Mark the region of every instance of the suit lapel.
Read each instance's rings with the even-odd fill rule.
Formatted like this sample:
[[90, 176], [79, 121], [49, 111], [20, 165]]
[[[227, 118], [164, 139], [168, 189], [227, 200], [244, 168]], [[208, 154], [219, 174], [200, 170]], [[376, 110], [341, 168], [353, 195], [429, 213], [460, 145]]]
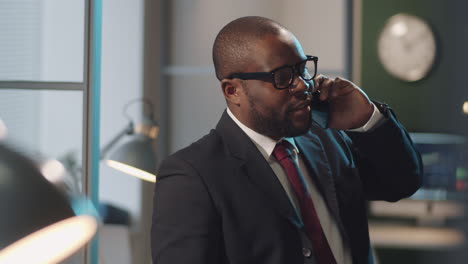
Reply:
[[285, 217], [298, 228], [301, 228], [303, 225], [280, 182], [268, 163], [259, 152], [257, 149], [251, 149], [247, 155], [248, 161], [245, 167], [247, 175], [251, 181], [264, 195], [267, 203], [273, 206], [279, 213], [281, 215]]
[[237, 125], [228, 115], [225, 111], [216, 128], [222, 137], [229, 151], [228, 155], [230, 155], [238, 161], [233, 163], [235, 163], [237, 173], [236, 177], [248, 177], [249, 179], [262, 195], [265, 199], [266, 203], [271, 206], [282, 216], [288, 219], [294, 225], [299, 228], [303, 226], [301, 221], [297, 216], [294, 208], [281, 184], [268, 163], [251, 140]]
[[336, 220], [338, 226], [341, 230], [343, 234], [345, 234], [343, 225], [339, 216], [339, 209], [333, 176], [330, 168], [328, 159], [325, 153], [324, 148], [319, 137], [316, 133], [319, 132], [308, 132], [306, 135], [294, 138], [308, 168], [308, 171], [310, 175], [320, 191], [325, 201], [330, 212]]

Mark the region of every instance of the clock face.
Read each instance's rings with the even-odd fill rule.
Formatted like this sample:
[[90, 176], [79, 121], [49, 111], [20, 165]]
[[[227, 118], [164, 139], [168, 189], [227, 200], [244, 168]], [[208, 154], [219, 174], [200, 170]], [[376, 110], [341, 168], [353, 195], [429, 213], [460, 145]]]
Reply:
[[398, 14], [391, 17], [387, 22], [380, 34], [378, 42], [378, 56], [385, 69], [393, 76], [405, 81], [416, 81], [425, 77], [431, 69], [435, 59], [436, 53], [436, 43], [434, 35], [428, 24], [423, 20], [415, 16], [404, 14]]

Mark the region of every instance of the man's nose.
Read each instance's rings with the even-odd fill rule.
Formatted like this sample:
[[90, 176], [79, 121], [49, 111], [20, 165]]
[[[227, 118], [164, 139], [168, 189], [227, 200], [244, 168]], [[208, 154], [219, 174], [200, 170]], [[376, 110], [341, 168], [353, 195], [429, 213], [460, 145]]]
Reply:
[[299, 74], [295, 74], [293, 82], [290, 87], [289, 90], [291, 93], [302, 93], [309, 92], [311, 93], [313, 89], [313, 82], [309, 82], [303, 79]]

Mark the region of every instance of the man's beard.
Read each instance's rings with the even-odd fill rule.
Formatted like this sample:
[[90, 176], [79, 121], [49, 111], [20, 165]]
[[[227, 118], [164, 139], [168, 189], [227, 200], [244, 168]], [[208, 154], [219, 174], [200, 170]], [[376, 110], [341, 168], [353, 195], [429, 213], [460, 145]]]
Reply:
[[251, 113], [255, 124], [253, 129], [257, 132], [264, 135], [274, 139], [278, 139], [284, 137], [293, 137], [301, 135], [305, 133], [310, 129], [311, 123], [311, 119], [309, 118], [307, 119], [307, 123], [299, 127], [295, 127], [288, 116], [292, 112], [288, 109], [286, 113], [283, 120], [278, 118], [282, 115], [274, 110], [269, 111], [268, 115], [261, 114], [255, 107], [255, 100], [249, 96], [249, 102], [251, 106]]

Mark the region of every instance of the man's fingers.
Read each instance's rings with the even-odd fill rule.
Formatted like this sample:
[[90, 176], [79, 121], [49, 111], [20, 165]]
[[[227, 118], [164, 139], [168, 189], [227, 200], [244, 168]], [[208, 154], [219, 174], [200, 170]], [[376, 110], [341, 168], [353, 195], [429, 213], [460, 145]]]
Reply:
[[345, 95], [353, 91], [354, 87], [352, 83], [346, 79], [338, 77], [331, 79], [324, 75], [321, 74], [314, 78], [315, 87], [314, 92], [317, 91], [321, 94], [319, 97], [321, 101], [329, 100], [336, 97]]
[[336, 77], [333, 82], [333, 88], [330, 89], [330, 91], [329, 96], [334, 97], [343, 95], [347, 94], [352, 91], [354, 87], [353, 87], [352, 83], [347, 80], [340, 77]]
[[342, 88], [349, 85], [350, 83], [349, 81], [340, 77], [336, 77], [334, 81], [337, 89]]
[[320, 88], [325, 80], [329, 79], [328, 78], [327, 76], [320, 74], [319, 75], [315, 77], [313, 81], [314, 81], [315, 88], [314, 92], [315, 91], [322, 89]]
[[328, 78], [327, 76], [321, 74], [314, 79], [315, 85], [315, 91], [317, 91], [321, 94], [320, 95], [319, 99], [323, 101], [328, 99], [330, 89], [333, 81]]

